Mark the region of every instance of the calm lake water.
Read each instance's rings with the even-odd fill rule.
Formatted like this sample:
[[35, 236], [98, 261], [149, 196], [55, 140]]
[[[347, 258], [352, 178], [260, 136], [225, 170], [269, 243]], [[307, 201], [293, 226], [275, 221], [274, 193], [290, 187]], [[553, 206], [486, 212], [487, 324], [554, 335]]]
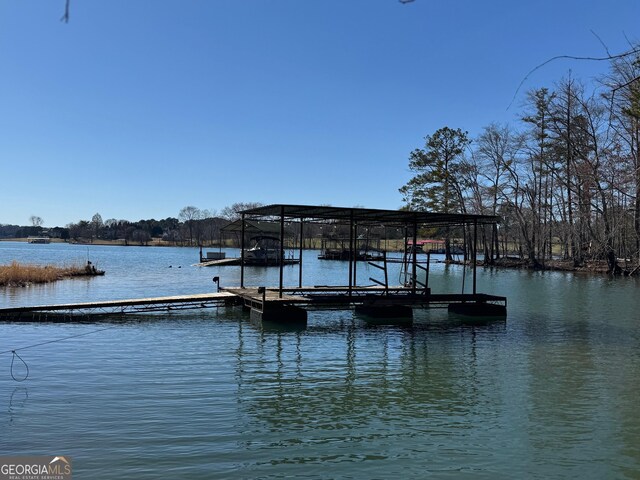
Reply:
[[[0, 455], [70, 455], [76, 479], [135, 479], [381, 478], [594, 479], [640, 478], [640, 290], [639, 280], [487, 269], [478, 272], [478, 291], [508, 296], [508, 320], [481, 326], [465, 325], [444, 310], [417, 311], [413, 327], [371, 327], [350, 311], [310, 312], [307, 328], [296, 333], [257, 328], [239, 309], [215, 309], [77, 324], [0, 323], [0, 352], [16, 349], [29, 368], [25, 382], [26, 367], [9, 352], [0, 354]], [[0, 290], [0, 307], [210, 292], [216, 289], [210, 278], [220, 276], [222, 285], [238, 285], [239, 267], [194, 267], [199, 250], [184, 248], [108, 247], [0, 242], [0, 264], [15, 260], [36, 263], [85, 263], [89, 258], [106, 276], [17, 289]], [[346, 283], [345, 263], [316, 260], [317, 252], [304, 251], [304, 284]], [[461, 292], [463, 268], [433, 263], [430, 282], [434, 292]], [[247, 271], [247, 285], [278, 285], [278, 269], [253, 268]], [[297, 285], [298, 268], [286, 268], [285, 284]], [[358, 264], [362, 284], [379, 275]], [[397, 264], [389, 277], [397, 284]]]

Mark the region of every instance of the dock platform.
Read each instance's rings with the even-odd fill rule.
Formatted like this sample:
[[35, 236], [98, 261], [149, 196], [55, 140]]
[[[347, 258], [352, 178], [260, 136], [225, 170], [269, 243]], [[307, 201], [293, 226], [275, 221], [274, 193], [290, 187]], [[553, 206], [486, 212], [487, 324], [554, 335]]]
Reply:
[[226, 292], [213, 293], [131, 299], [113, 300], [74, 303], [0, 308], [0, 321], [35, 321], [49, 317], [63, 318], [67, 317], [72, 318], [79, 316], [91, 316], [136, 313], [170, 311], [211, 308], [238, 303], [238, 297], [232, 293]]
[[415, 293], [412, 288], [400, 286], [384, 288], [379, 286], [359, 287], [325, 286], [315, 286], [296, 288], [282, 288], [282, 295], [279, 288], [249, 288], [221, 287], [221, 291], [235, 295], [243, 301], [245, 306], [262, 310], [266, 304], [279, 304], [303, 307], [309, 309], [317, 309], [330, 308], [346, 309], [361, 305], [401, 305], [409, 307], [422, 308], [436, 307], [445, 308], [452, 304], [494, 303], [506, 306], [506, 297], [478, 293], [474, 294], [445, 294]]
[[[199, 263], [194, 264], [194, 266], [206, 267], [213, 266], [236, 266], [241, 265], [242, 259], [240, 258], [227, 258], [208, 260], [203, 257]], [[277, 262], [271, 261], [266, 263], [264, 262], [252, 262], [245, 262], [246, 267], [252, 267], [279, 266], [281, 262]], [[283, 262], [284, 265], [294, 265], [300, 263], [299, 259], [284, 259]]]
[[0, 321], [32, 321], [56, 319], [65, 319], [72, 320], [78, 316], [93, 317], [104, 315], [121, 315], [134, 313], [163, 312], [211, 308], [225, 306], [241, 305], [248, 309], [262, 312], [271, 308], [295, 307], [307, 310], [338, 309], [349, 309], [362, 306], [372, 307], [399, 306], [413, 308], [446, 308], [453, 304], [471, 305], [476, 304], [494, 304], [506, 307], [506, 297], [483, 294], [435, 294], [425, 293], [415, 294], [413, 289], [399, 286], [386, 288], [377, 286], [351, 288], [336, 286], [315, 286], [309, 287], [280, 289], [274, 288], [246, 288], [226, 287], [215, 293], [101, 301], [0, 308]]

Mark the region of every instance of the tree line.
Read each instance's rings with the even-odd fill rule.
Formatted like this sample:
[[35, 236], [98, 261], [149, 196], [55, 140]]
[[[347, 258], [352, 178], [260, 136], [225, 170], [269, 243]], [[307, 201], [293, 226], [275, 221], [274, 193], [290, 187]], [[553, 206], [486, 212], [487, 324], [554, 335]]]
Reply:
[[488, 263], [508, 254], [527, 260], [532, 267], [541, 267], [551, 259], [565, 259], [578, 266], [592, 260], [607, 260], [610, 272], [634, 273], [640, 262], [640, 44], [625, 54], [610, 58], [609, 72], [598, 80], [592, 92], [580, 80], [567, 76], [550, 88], [538, 88], [528, 92], [517, 124], [490, 124], [473, 140], [463, 130], [444, 127], [425, 137], [425, 146], [410, 153], [408, 166], [415, 175], [400, 190], [406, 207], [411, 209], [499, 215], [501, 222], [496, 228], [481, 231], [481, 245]]
[[67, 225], [70, 239], [83, 239], [124, 240], [125, 244], [130, 243], [144, 245], [148, 244], [152, 238], [157, 238], [167, 243], [186, 246], [206, 246], [217, 245], [221, 239], [221, 229], [231, 222], [240, 218], [240, 211], [260, 206], [258, 202], [239, 202], [223, 208], [219, 213], [215, 210], [201, 209], [194, 206], [183, 207], [179, 212], [177, 217], [171, 217], [161, 220], [150, 219], [133, 222], [122, 220], [109, 219], [104, 221], [99, 213], [95, 214], [90, 221], [83, 220], [77, 223]]
[[112, 219], [103, 220], [101, 213], [94, 214], [91, 219], [68, 224], [64, 227], [44, 228], [42, 217], [30, 216], [31, 226], [5, 225], [0, 224], [0, 238], [20, 238], [46, 235], [64, 240], [90, 242], [97, 240], [122, 241], [126, 244], [148, 245], [154, 238], [173, 245], [208, 246], [216, 244], [220, 241], [222, 227], [239, 218], [242, 210], [256, 207], [261, 205], [255, 202], [238, 202], [224, 208], [218, 213], [214, 210], [200, 209], [194, 206], [186, 206], [180, 210], [177, 217], [169, 217], [160, 220], [150, 219], [135, 221]]

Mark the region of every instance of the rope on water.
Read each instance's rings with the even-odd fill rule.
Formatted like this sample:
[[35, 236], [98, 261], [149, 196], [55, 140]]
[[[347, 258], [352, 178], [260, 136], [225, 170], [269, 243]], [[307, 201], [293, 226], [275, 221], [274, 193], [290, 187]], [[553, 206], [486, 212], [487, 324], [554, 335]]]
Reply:
[[[13, 353], [13, 355], [11, 363], [11, 367], [10, 370], [11, 376], [14, 381], [21, 382], [25, 381], [28, 378], [29, 374], [29, 368], [26, 362], [17, 354], [15, 350], [11, 352]], [[15, 374], [14, 373], [14, 361], [16, 357], [23, 363], [26, 369], [26, 372], [23, 378], [17, 378]]]
[[[14, 349], [4, 351], [0, 352], [0, 355], [9, 353], [13, 354], [11, 362], [10, 373], [13, 380], [19, 382], [25, 381], [29, 375], [29, 369], [28, 365], [22, 357], [16, 351], [59, 342], [92, 334], [111, 329], [112, 327], [108, 327], [106, 328], [100, 329], [75, 335], [47, 341]], [[14, 372], [14, 365], [16, 357], [23, 363], [26, 369], [26, 373], [23, 378], [17, 376]]]

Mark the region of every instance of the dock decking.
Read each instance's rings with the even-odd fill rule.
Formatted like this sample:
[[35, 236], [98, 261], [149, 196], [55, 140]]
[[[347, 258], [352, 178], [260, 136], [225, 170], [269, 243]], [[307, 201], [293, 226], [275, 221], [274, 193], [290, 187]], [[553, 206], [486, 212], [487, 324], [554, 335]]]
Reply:
[[31, 321], [40, 319], [48, 315], [62, 317], [67, 316], [71, 317], [81, 315], [91, 316], [166, 311], [208, 308], [217, 307], [238, 301], [238, 296], [228, 292], [218, 292], [215, 293], [157, 297], [133, 299], [112, 300], [76, 303], [27, 306], [0, 308], [0, 320], [7, 321]]
[[362, 287], [320, 286], [295, 288], [283, 288], [280, 295], [280, 289], [272, 288], [259, 289], [255, 288], [220, 287], [222, 291], [234, 294], [244, 301], [245, 306], [262, 310], [265, 304], [283, 304], [303, 307], [309, 309], [334, 308], [349, 308], [360, 305], [400, 305], [419, 308], [440, 307], [445, 308], [452, 304], [463, 303], [497, 303], [506, 306], [506, 297], [484, 294], [445, 294], [415, 293], [412, 288], [399, 286], [386, 288], [378, 286]]
[[[211, 266], [236, 266], [241, 265], [242, 259], [240, 258], [224, 258], [222, 259], [215, 259], [211, 260], [203, 259], [198, 263], [194, 264], [194, 266], [208, 267]], [[252, 267], [279, 266], [281, 263], [271, 261], [266, 263], [262, 262], [245, 262], [246, 267]], [[284, 265], [294, 265], [299, 263], [299, 259], [284, 259], [283, 262]]]
[[367, 287], [313, 286], [314, 287], [290, 288], [281, 290], [274, 288], [242, 288], [226, 287], [215, 293], [101, 301], [2, 308], [0, 310], [0, 321], [36, 321], [51, 318], [73, 319], [78, 316], [92, 317], [106, 315], [201, 309], [234, 305], [241, 305], [261, 312], [268, 306], [294, 306], [306, 309], [348, 309], [359, 306], [402, 306], [416, 308], [446, 307], [452, 304], [497, 303], [506, 306], [506, 297], [483, 294], [416, 294], [409, 288], [399, 286], [386, 288], [377, 286]]

